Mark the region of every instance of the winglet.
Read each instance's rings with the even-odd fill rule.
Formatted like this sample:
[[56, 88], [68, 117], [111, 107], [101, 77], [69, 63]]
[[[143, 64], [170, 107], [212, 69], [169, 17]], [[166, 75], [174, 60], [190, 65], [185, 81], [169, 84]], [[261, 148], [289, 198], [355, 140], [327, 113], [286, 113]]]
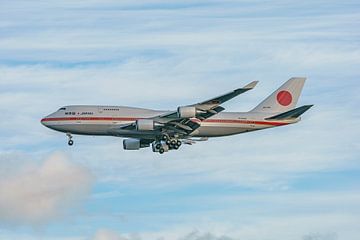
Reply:
[[259, 81], [254, 81], [250, 83], [243, 87], [243, 89], [252, 89], [256, 86]]

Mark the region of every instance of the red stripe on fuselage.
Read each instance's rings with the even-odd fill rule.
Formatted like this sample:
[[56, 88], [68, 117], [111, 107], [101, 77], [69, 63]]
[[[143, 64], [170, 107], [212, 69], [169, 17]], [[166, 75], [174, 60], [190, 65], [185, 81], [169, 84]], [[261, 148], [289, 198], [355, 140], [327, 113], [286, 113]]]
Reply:
[[62, 117], [58, 118], [45, 118], [41, 120], [42, 122], [51, 121], [77, 121], [81, 120], [92, 121], [96, 120], [101, 121], [135, 121], [141, 118], [129, 118], [121, 117], [123, 118], [103, 117]]
[[[135, 121], [142, 118], [121, 117], [63, 117], [59, 118], [45, 118], [41, 120], [41, 122], [62, 121]], [[247, 120], [229, 119], [208, 119], [201, 121], [197, 119], [193, 119], [193, 121], [198, 122], [219, 123], [237, 123], [248, 124], [263, 125], [280, 126], [289, 124], [290, 123], [282, 122], [258, 121]]]

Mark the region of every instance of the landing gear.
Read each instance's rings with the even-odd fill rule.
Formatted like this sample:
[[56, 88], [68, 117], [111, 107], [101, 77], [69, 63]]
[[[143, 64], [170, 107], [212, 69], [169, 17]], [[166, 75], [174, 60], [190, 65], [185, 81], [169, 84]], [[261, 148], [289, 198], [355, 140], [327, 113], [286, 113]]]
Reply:
[[183, 143], [179, 140], [177, 140], [176, 144], [179, 148], [182, 144]]
[[170, 150], [177, 150], [182, 144], [182, 140], [181, 142], [178, 138], [178, 136], [173, 136], [171, 137], [167, 135], [163, 135], [160, 139], [152, 143], [152, 146], [153, 152], [158, 152], [161, 154], [162, 154], [169, 151]]
[[66, 134], [69, 140], [68, 141], [68, 145], [71, 146], [75, 143], [74, 142], [72, 139], [72, 135], [69, 133]]
[[167, 143], [170, 149], [174, 149], [176, 150], [181, 146], [182, 142], [179, 140], [175, 138], [172, 138], [169, 142], [169, 144]]
[[160, 150], [162, 147], [161, 143], [156, 143], [155, 148], [158, 150]]
[[156, 141], [152, 143], [152, 148], [153, 152], [160, 152], [158, 153], [162, 154], [166, 152], [169, 151], [169, 148], [167, 144], [163, 141]]

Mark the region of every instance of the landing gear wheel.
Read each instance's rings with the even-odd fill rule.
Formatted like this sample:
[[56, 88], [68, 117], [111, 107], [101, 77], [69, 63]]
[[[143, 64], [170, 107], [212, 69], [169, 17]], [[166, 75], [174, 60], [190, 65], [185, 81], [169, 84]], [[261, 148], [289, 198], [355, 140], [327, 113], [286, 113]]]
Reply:
[[178, 150], [180, 146], [178, 145], [174, 145], [173, 148], [177, 150], [177, 148]]
[[161, 144], [159, 143], [157, 144], [156, 144], [155, 148], [158, 149], [162, 148], [161, 147]]
[[163, 141], [166, 141], [170, 138], [166, 135], [163, 135], [162, 138]]
[[176, 144], [179, 148], [182, 144], [183, 143], [179, 140], [177, 140]]
[[171, 141], [171, 145], [174, 145], [172, 146], [176, 145], [177, 141], [178, 140], [172, 139]]
[[166, 144], [170, 146], [171, 145], [171, 141], [168, 139], [167, 141], [166, 139]]
[[164, 148], [160, 148], [159, 151], [160, 154], [163, 154], [165, 152]]
[[66, 134], [69, 140], [68, 141], [68, 145], [71, 146], [75, 143], [74, 142], [72, 139], [72, 135], [69, 133]]

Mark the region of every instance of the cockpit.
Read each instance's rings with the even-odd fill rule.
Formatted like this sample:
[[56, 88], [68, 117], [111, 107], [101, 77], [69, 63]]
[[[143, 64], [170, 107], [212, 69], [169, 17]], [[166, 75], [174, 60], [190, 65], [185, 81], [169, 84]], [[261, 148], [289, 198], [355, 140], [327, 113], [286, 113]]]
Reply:
[[63, 111], [67, 109], [65, 107], [61, 107], [58, 111]]

